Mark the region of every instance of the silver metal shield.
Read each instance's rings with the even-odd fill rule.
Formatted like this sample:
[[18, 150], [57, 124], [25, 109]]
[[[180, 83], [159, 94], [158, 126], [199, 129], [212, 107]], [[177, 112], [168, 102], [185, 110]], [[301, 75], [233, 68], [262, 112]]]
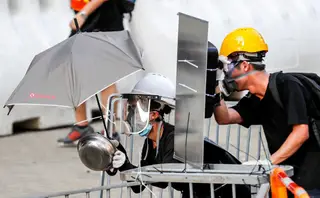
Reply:
[[176, 96], [175, 125], [175, 133], [174, 158], [191, 165], [202, 169], [203, 165], [203, 157], [204, 137], [203, 133], [205, 124], [205, 116], [204, 111], [205, 107], [206, 73], [207, 66], [208, 28], [208, 22], [185, 14], [179, 13], [178, 49], [177, 60]]

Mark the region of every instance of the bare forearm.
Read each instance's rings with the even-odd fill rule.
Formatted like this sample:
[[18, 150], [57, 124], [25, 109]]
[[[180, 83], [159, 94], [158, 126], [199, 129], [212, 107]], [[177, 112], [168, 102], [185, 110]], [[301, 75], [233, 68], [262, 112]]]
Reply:
[[85, 12], [88, 16], [89, 15], [92, 13], [98, 8], [105, 2], [109, 0], [93, 0], [91, 1], [85, 5], [81, 11]]
[[225, 100], [221, 100], [219, 106], [215, 107], [214, 112], [214, 116], [217, 123], [222, 124], [229, 124], [229, 113], [228, 108], [224, 101]]
[[[216, 120], [218, 124], [228, 124], [229, 120], [229, 116], [228, 109], [224, 101], [225, 100], [221, 100], [219, 105], [215, 107], [214, 111], [214, 115], [215, 119]], [[218, 86], [217, 86], [215, 90], [216, 95], [217, 94], [220, 94], [221, 91], [220, 90]]]
[[[242, 118], [241, 117], [237, 111], [231, 108], [228, 108], [224, 100], [222, 99], [219, 106], [215, 107], [214, 112], [214, 116], [218, 124], [223, 124], [221, 125], [228, 124], [238, 124], [242, 122]], [[219, 93], [219, 88], [216, 88], [216, 93]]]
[[273, 154], [272, 153], [271, 160], [272, 164], [278, 164], [284, 161], [293, 155], [302, 145], [309, 137], [308, 126], [306, 125], [297, 125], [293, 130], [286, 140], [278, 150]]

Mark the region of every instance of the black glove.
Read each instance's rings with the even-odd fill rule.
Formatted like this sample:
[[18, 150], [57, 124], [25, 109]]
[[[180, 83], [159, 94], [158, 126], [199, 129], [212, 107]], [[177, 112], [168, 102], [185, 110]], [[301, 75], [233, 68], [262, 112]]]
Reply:
[[119, 141], [115, 140], [110, 140], [110, 141], [114, 146], [115, 148], [122, 152], [127, 156], [127, 153], [125, 149], [121, 143]]
[[118, 170], [119, 169], [117, 169], [113, 168], [115, 169], [110, 169], [106, 171], [109, 176], [113, 176], [116, 175], [116, 174]]
[[[214, 45], [210, 42], [208, 42], [207, 66], [206, 85], [205, 109], [205, 118], [211, 118], [213, 113], [214, 107], [218, 104], [220, 104], [220, 98], [217, 96], [215, 96], [215, 90], [217, 85], [217, 69], [221, 69], [223, 68], [223, 64], [219, 59], [219, 55], [218, 50], [215, 45]], [[221, 71], [219, 74], [220, 75]]]

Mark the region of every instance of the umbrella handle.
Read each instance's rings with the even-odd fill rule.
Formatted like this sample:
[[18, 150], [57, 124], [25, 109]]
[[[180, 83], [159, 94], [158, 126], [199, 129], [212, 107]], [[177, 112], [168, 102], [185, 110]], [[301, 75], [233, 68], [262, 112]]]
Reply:
[[80, 32], [80, 30], [78, 22], [76, 18], [74, 18], [74, 22], [76, 27], [76, 31], [79, 32]]
[[102, 110], [99, 100], [97, 93], [96, 95], [95, 93], [96, 101], [98, 105], [99, 110], [102, 117], [102, 120], [105, 131], [105, 134], [108, 140], [111, 140], [112, 139], [109, 135], [107, 128], [107, 127], [103, 114]]

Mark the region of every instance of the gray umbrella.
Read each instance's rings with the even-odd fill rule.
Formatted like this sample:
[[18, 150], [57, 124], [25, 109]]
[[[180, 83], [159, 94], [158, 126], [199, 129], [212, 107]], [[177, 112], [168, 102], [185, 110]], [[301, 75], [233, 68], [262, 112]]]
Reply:
[[[114, 32], [101, 32], [79, 33], [44, 51], [34, 57], [25, 75], [5, 104], [9, 109], [8, 116], [14, 105], [30, 105], [34, 104], [46, 106], [53, 106], [74, 108], [80, 105], [91, 97], [95, 95], [101, 115], [102, 111], [97, 94], [104, 89], [118, 81], [136, 72], [144, 70], [140, 56], [128, 31], [116, 31]], [[102, 119], [105, 130], [107, 131], [105, 120]], [[107, 138], [110, 138], [107, 132]]]
[[11, 110], [14, 105], [22, 105], [35, 104], [47, 106], [77, 107], [88, 99], [107, 87], [133, 73], [139, 71], [144, 70], [142, 64], [139, 53], [128, 31], [118, 31], [114, 32], [103, 32], [79, 33], [71, 37], [35, 56], [24, 77], [14, 91], [5, 104]]

